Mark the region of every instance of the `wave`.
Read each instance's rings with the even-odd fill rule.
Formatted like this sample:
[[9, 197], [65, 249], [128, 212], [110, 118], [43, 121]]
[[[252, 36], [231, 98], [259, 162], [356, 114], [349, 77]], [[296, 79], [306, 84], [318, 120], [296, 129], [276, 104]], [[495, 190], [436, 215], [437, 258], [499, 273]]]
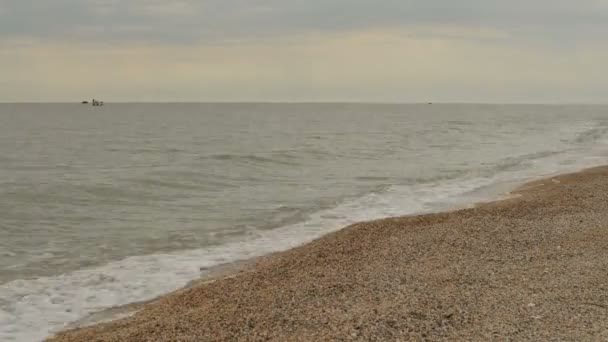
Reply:
[[529, 163], [546, 158], [563, 155], [566, 151], [543, 151], [539, 152], [504, 158], [496, 162], [488, 165], [481, 165], [476, 168], [453, 170], [446, 170], [436, 175], [427, 177], [416, 177], [406, 178], [404, 182], [409, 185], [424, 184], [437, 184], [443, 182], [447, 182], [458, 179], [483, 178], [487, 178], [502, 172], [512, 172], [526, 169], [526, 167], [530, 167]]
[[524, 164], [532, 161], [558, 155], [564, 154], [566, 151], [562, 150], [556, 151], [550, 150], [526, 154], [513, 157], [508, 157], [501, 160], [494, 166], [490, 167], [490, 172], [497, 171], [507, 171], [515, 169], [520, 167]]
[[105, 148], [105, 151], [110, 152], [125, 152], [133, 154], [148, 154], [146, 153], [155, 154], [179, 153], [186, 152], [186, 150], [179, 148], [137, 148], [135, 149], [127, 147], [116, 147], [110, 146]]
[[604, 138], [608, 135], [608, 126], [599, 126], [585, 131], [577, 135], [574, 141], [578, 144], [586, 144], [595, 142], [600, 140]]
[[286, 159], [284, 155], [282, 155], [271, 157], [267, 157], [254, 154], [215, 154], [201, 157], [201, 159], [215, 160], [222, 161], [231, 161], [248, 163], [267, 164], [277, 164], [295, 166], [299, 164], [294, 161], [294, 158], [287, 158], [291, 160], [284, 160]]

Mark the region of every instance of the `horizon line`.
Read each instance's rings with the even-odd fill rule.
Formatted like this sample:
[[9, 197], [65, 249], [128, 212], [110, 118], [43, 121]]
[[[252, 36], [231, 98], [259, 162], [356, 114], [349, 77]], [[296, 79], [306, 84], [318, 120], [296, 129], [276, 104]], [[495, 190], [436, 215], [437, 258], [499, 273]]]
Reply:
[[[535, 102], [531, 101], [527, 102], [506, 102], [462, 101], [413, 101], [409, 102], [389, 101], [258, 101], [254, 100], [240, 101], [109, 101], [103, 100], [104, 105], [111, 104], [270, 104], [292, 104], [296, 105], [309, 104], [335, 104], [382, 105], [608, 105], [608, 101], [604, 102], [567, 101], [561, 102]], [[0, 101], [0, 104], [85, 104], [79, 101]]]

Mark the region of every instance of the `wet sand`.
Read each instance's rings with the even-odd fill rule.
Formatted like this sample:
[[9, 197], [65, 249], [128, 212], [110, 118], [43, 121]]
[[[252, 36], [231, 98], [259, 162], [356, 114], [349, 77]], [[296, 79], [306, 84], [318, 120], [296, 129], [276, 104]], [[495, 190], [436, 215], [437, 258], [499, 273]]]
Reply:
[[255, 264], [233, 274], [167, 295], [145, 306], [133, 316], [117, 321], [65, 332], [50, 341], [390, 341], [608, 341], [608, 166], [530, 183], [519, 189], [514, 198], [453, 212], [400, 218], [392, 218], [356, 224], [301, 247], [259, 259]]

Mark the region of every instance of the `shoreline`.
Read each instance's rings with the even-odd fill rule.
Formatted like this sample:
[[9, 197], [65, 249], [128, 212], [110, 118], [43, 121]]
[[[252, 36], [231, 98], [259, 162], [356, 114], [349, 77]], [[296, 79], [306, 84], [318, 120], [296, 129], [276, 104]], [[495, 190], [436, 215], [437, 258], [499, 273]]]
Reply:
[[[448, 258], [437, 251], [422, 250], [402, 237], [424, 241], [428, 243], [428, 239], [445, 243], [451, 234], [462, 233], [464, 228], [454, 226], [455, 221], [477, 226], [476, 219], [497, 219], [488, 213], [497, 211], [508, 214], [513, 223], [501, 218], [502, 228], [509, 227], [521, 220], [523, 214], [535, 216], [540, 226], [545, 217], [533, 210], [555, 211], [556, 203], [547, 203], [548, 198], [559, 202], [564, 195], [582, 194], [577, 187], [593, 191], [593, 198], [600, 197], [601, 182], [597, 183], [599, 178], [608, 177], [608, 167], [594, 167], [573, 173], [567, 173], [530, 181], [510, 192], [510, 196], [489, 202], [478, 203], [472, 208], [437, 213], [388, 218], [354, 224], [336, 232], [331, 233], [302, 246], [253, 259], [245, 265], [229, 267], [215, 276], [211, 275], [195, 281], [191, 286], [160, 297], [149, 302], [139, 304], [142, 308], [131, 317], [59, 333], [52, 341], [84, 341], [94, 336], [100, 341], [116, 341], [128, 337], [135, 341], [145, 339], [147, 335], [163, 340], [175, 338], [202, 337], [212, 337], [218, 340], [241, 340], [254, 335], [239, 335], [235, 330], [244, 329], [258, 337], [268, 337], [275, 340], [305, 339], [329, 337], [334, 338], [353, 338], [380, 335], [365, 334], [364, 326], [371, 317], [363, 313], [372, 306], [378, 316], [378, 305], [369, 305], [369, 300], [358, 301], [347, 306], [348, 310], [337, 312], [322, 301], [333, 301], [345, 293], [362, 292], [377, 298], [377, 302], [386, 302], [383, 294], [369, 293], [378, 290], [374, 281], [360, 278], [361, 274], [372, 274], [378, 277], [393, 277], [389, 274], [404, 267], [400, 263], [394, 264], [386, 261], [407, 256], [403, 261], [413, 269], [424, 271], [415, 266], [417, 257], [425, 257], [428, 253], [442, 262], [438, 274], [444, 275], [438, 294], [447, 287], [462, 285], [457, 278], [448, 276], [455, 271], [446, 266], [459, 258]], [[318, 331], [328, 332], [321, 324], [318, 329], [302, 328], [307, 322], [299, 322], [293, 327], [295, 317], [288, 315], [282, 311], [303, 311], [302, 307], [310, 309], [305, 314], [315, 310], [317, 314], [324, 313], [328, 321], [334, 323], [329, 336]], [[451, 311], [443, 316], [433, 316], [435, 320], [428, 321], [429, 315], [424, 309], [415, 311], [412, 327], [419, 327], [420, 320], [433, 325], [438, 318], [446, 333], [455, 332], [448, 328], [454, 318], [463, 312]], [[256, 308], [267, 313], [261, 316], [268, 318], [268, 311], [273, 311], [276, 318], [291, 321], [290, 328], [272, 332], [267, 329], [273, 325], [272, 321], [252, 318], [252, 309], [262, 302], [268, 304]], [[303, 285], [311, 280], [299, 273], [312, 274], [324, 290], [314, 296], [321, 302], [311, 306], [310, 299], [300, 291]], [[424, 339], [431, 336], [444, 337], [458, 337], [458, 335], [435, 335], [424, 329], [415, 329], [405, 334], [403, 330], [390, 328], [391, 324], [383, 322], [383, 330], [396, 330], [399, 334], [390, 336], [404, 336], [414, 339]], [[198, 326], [181, 322], [181, 317], [208, 317], [213, 313], [224, 318], [226, 322], [215, 320], [205, 326]], [[284, 298], [285, 293], [291, 293], [291, 300], [302, 304], [293, 307], [272, 299], [273, 295]], [[407, 250], [382, 236], [376, 236], [379, 231], [396, 235], [390, 237], [412, 248]], [[425, 229], [442, 225], [444, 234], [440, 240]], [[353, 323], [343, 317], [359, 318], [353, 333], [340, 330], [340, 325], [351, 327]], [[347, 265], [339, 272], [332, 275], [324, 264]], [[456, 302], [466, 306], [453, 292], [451, 300], [434, 300], [435, 304]], [[473, 233], [482, 234], [485, 239], [488, 231], [477, 229], [469, 236], [476, 241], [481, 238]], [[598, 305], [587, 305], [597, 308], [600, 315], [605, 304], [588, 301]], [[386, 260], [378, 260], [378, 254], [373, 252], [382, 252], [391, 257]], [[437, 281], [437, 274], [424, 274], [424, 279]], [[158, 317], [161, 309], [172, 313], [171, 317]], [[328, 282], [328, 278], [347, 278], [351, 281]], [[237, 307], [245, 311], [234, 310], [235, 300], [248, 303]], [[570, 201], [568, 205], [557, 208], [568, 209], [581, 204]], [[433, 297], [432, 292], [422, 291], [421, 298]], [[538, 306], [533, 302], [528, 302], [526, 307], [530, 310]], [[367, 268], [368, 261], [378, 266], [376, 270]], [[426, 244], [430, 250], [440, 249], [436, 244]], [[232, 328], [230, 335], [223, 329], [217, 330], [219, 326]], [[419, 292], [406, 287], [403, 292], [410, 294]], [[405, 271], [405, 283], [418, 281], [407, 276]], [[257, 296], [261, 301], [251, 303], [250, 296]], [[402, 320], [412, 323], [412, 317], [406, 316]], [[360, 250], [353, 249], [352, 245], [365, 246]], [[600, 295], [608, 297], [608, 290], [604, 289]], [[315, 288], [314, 284], [306, 284], [305, 289]], [[586, 205], [593, 206], [599, 199], [595, 199]], [[394, 283], [388, 281], [386, 288], [394, 287]], [[235, 317], [222, 315], [228, 310]], [[150, 328], [153, 323], [164, 329]], [[473, 249], [464, 241], [453, 239]], [[604, 332], [608, 334], [608, 326], [603, 324]], [[259, 321], [263, 321], [265, 329], [259, 327]], [[543, 318], [537, 315], [532, 318], [539, 321]], [[590, 182], [596, 182], [595, 187], [588, 187]], [[500, 236], [500, 228], [492, 231]], [[473, 338], [481, 338], [480, 334], [472, 334]], [[426, 308], [434, 312], [438, 307]], [[606, 265], [606, 261], [600, 259], [601, 265]], [[511, 333], [504, 336], [522, 336]], [[421, 287], [414, 290], [425, 290], [421, 282]], [[242, 286], [246, 285], [258, 285], [251, 288]], [[473, 265], [465, 264], [463, 268], [469, 268]], [[342, 300], [349, 300], [348, 296], [342, 296]], [[251, 321], [256, 321], [253, 327], [249, 326]], [[513, 212], [515, 208], [525, 213]], [[387, 243], [390, 247], [383, 246], [380, 242]], [[285, 327], [278, 320], [275, 324]], [[485, 250], [486, 254], [491, 254], [492, 250]], [[370, 260], [359, 255], [364, 253]], [[347, 269], [353, 272], [342, 274]], [[401, 291], [391, 293], [398, 296]], [[329, 291], [322, 285], [329, 285]], [[179, 333], [174, 330], [181, 326]], [[275, 312], [277, 307], [284, 309]], [[393, 280], [404, 280], [398, 277]], [[608, 314], [606, 309], [603, 318]], [[293, 282], [296, 278], [301, 281]], [[574, 188], [566, 190], [570, 186]]]
[[[147, 300], [133, 302], [108, 308], [97, 312], [93, 312], [73, 322], [66, 324], [64, 328], [46, 339], [63, 332], [112, 322], [129, 317], [135, 314], [147, 305], [155, 303], [165, 297], [192, 288], [205, 285], [226, 278], [231, 278], [254, 268], [258, 260], [270, 257], [276, 254], [286, 253], [290, 250], [304, 246], [319, 239], [323, 239], [327, 235], [335, 233], [352, 225], [391, 218], [402, 218], [453, 212], [468, 209], [488, 203], [498, 202], [516, 197], [512, 192], [530, 182], [569, 173], [556, 172], [547, 175], [530, 177], [526, 180], [512, 180], [485, 186], [470, 193], [476, 192], [482, 189], [485, 191], [489, 190], [490, 195], [484, 195], [489, 199], [482, 201], [464, 202], [447, 206], [439, 207], [432, 211], [426, 212], [417, 212], [396, 216], [392, 216], [357, 222], [328, 233], [295, 247], [268, 253], [247, 259], [234, 261], [209, 267], [200, 267], [201, 272], [207, 272], [192, 280], [182, 287]], [[588, 170], [585, 168], [580, 171]]]
[[265, 256], [261, 256], [246, 260], [241, 260], [214, 266], [203, 270], [208, 272], [189, 282], [184, 286], [176, 290], [163, 294], [151, 299], [147, 300], [129, 303], [109, 308], [89, 314], [76, 321], [69, 323], [62, 331], [74, 330], [111, 322], [130, 317], [138, 312], [146, 306], [157, 302], [164, 297], [177, 293], [209, 284], [221, 279], [233, 277], [244, 271], [248, 268], [255, 266], [256, 260]]

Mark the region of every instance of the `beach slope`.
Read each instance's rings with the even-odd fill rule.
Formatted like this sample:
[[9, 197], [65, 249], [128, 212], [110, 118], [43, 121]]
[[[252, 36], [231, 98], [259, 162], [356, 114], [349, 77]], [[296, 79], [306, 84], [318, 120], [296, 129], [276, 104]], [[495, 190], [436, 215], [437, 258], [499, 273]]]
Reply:
[[356, 224], [296, 249], [259, 259], [255, 265], [216, 281], [176, 292], [147, 305], [134, 316], [110, 323], [64, 332], [50, 341], [346, 341], [350, 340], [413, 341], [488, 341], [492, 340], [579, 341], [608, 341], [608, 168], [602, 167], [530, 183], [518, 190], [514, 198], [453, 212], [402, 218], [393, 218]]

